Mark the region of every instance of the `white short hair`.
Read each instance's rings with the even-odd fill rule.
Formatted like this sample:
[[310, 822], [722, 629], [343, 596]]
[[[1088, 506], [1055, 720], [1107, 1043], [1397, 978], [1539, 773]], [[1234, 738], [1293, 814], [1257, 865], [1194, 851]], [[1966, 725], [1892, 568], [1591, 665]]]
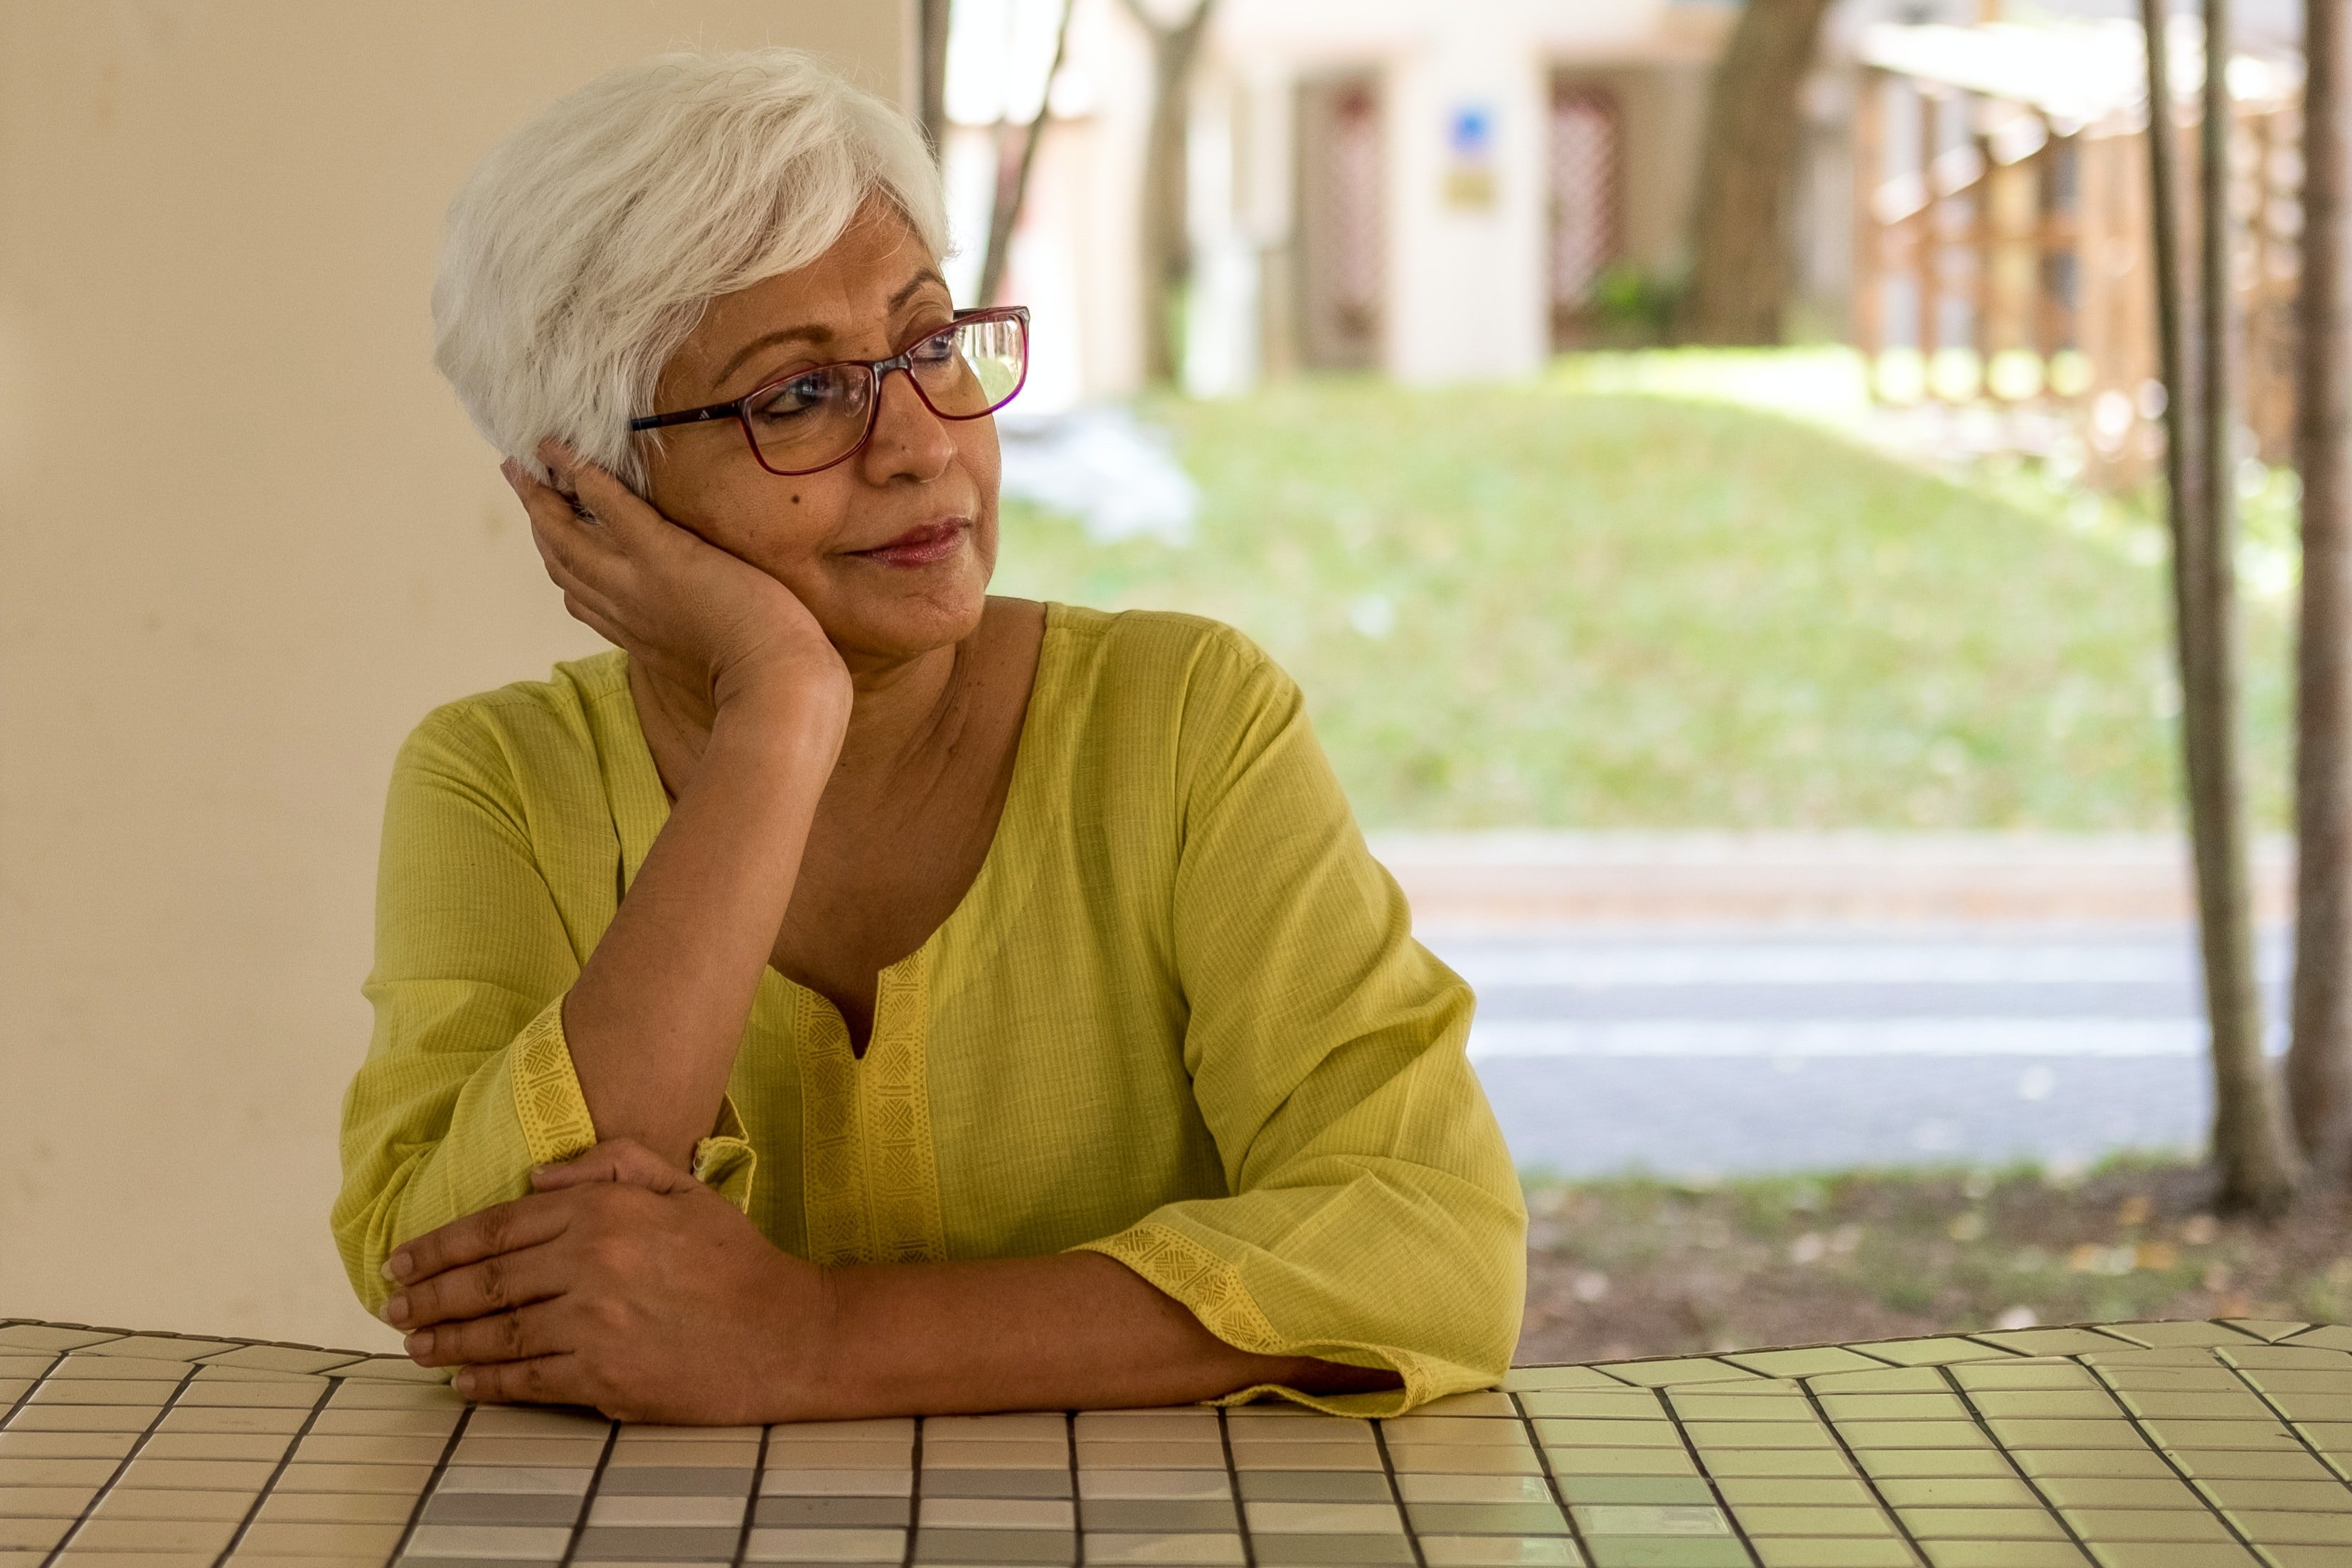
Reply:
[[543, 476], [534, 449], [551, 436], [640, 487], [645, 472], [628, 419], [648, 412], [657, 376], [714, 298], [813, 262], [832, 246], [864, 204], [877, 196], [898, 209], [934, 259], [944, 254], [947, 225], [939, 173], [922, 137], [905, 115], [797, 49], [772, 48], [748, 52], [666, 55], [612, 71], [555, 104], [493, 150], [453, 199], [433, 293], [436, 361], [478, 428], [499, 452]]

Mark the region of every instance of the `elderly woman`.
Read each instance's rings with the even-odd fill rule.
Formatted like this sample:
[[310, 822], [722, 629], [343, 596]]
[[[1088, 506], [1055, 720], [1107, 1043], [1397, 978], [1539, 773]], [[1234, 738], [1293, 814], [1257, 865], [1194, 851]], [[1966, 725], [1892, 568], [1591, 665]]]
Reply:
[[1508, 1155], [1464, 1055], [1470, 993], [1412, 938], [1401, 894], [1368, 853], [1286, 676], [1240, 634], [1204, 620], [988, 598], [998, 543], [996, 411], [1022, 386], [1028, 320], [1021, 308], [957, 311], [940, 271], [946, 226], [936, 172], [909, 123], [800, 54], [668, 57], [614, 73], [558, 105], [493, 153], [456, 200], [435, 297], [438, 362], [504, 464], [567, 609], [618, 649], [436, 710], [404, 746], [391, 782], [379, 878], [373, 1046], [347, 1096], [335, 1233], [359, 1294], [472, 1398], [588, 1404], [624, 1418], [733, 1424], [897, 1413], [1151, 1405], [1277, 1393], [1327, 1408], [1385, 1415], [1499, 1376], [1521, 1312], [1524, 1214]]

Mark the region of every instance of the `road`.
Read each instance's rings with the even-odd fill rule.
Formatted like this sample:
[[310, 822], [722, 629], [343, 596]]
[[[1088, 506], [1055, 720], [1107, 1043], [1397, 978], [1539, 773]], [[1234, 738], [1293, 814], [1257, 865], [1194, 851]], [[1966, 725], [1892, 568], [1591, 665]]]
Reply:
[[[1601, 838], [1516, 835], [1381, 845], [1413, 900], [1420, 936], [1480, 993], [1470, 1051], [1522, 1166], [1577, 1176], [1639, 1169], [1686, 1177], [1864, 1165], [2035, 1160], [2062, 1170], [2119, 1149], [2191, 1151], [2201, 1145], [2210, 1111], [2200, 980], [2175, 847], [2159, 840]], [[2273, 1028], [2284, 998], [2283, 862], [2273, 849], [2261, 864], [2266, 927], [2261, 956]]]
[[[2194, 957], [2186, 928], [2126, 934], [2034, 933], [1569, 933], [1507, 937], [1433, 936], [1431, 944], [1481, 995], [1470, 1051], [1522, 1166], [1587, 1175], [1639, 1166], [1663, 1174], [1705, 1174], [1931, 1161], [2082, 1163], [2116, 1148], [2194, 1149], [2210, 1108]], [[2264, 945], [2275, 1019], [2285, 953], [2276, 937]]]

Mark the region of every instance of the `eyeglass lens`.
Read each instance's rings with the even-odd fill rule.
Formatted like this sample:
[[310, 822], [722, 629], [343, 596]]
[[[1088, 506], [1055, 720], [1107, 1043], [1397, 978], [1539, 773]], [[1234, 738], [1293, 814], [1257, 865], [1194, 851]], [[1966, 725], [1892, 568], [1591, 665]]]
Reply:
[[[877, 379], [862, 364], [821, 367], [766, 389], [744, 411], [744, 423], [764, 465], [774, 470], [818, 468], [845, 456], [866, 437]], [[985, 319], [960, 323], [919, 341], [908, 351], [911, 379], [920, 397], [938, 416], [951, 419], [975, 418], [999, 408], [1020, 388], [1025, 368], [1025, 332], [1018, 319]]]

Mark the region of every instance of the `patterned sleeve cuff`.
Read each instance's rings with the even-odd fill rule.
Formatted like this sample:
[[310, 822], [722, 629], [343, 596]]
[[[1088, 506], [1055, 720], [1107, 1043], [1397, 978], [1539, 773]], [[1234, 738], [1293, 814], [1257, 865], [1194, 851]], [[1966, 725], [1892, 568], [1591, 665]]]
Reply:
[[510, 1048], [510, 1071], [514, 1105], [533, 1166], [569, 1161], [592, 1149], [599, 1139], [575, 1072], [562, 1028], [562, 997], [558, 997], [524, 1028]]
[[[555, 999], [524, 1029], [512, 1046], [510, 1072], [515, 1108], [533, 1166], [572, 1160], [593, 1148], [599, 1138], [574, 1070], [562, 1020], [562, 998]], [[715, 1130], [695, 1145], [692, 1174], [739, 1209], [748, 1211], [757, 1158], [732, 1098], [723, 1098]]]
[[1414, 1358], [1378, 1347], [1344, 1341], [1300, 1342], [1281, 1335], [1261, 1307], [1237, 1268], [1188, 1234], [1170, 1225], [1147, 1220], [1112, 1236], [1072, 1249], [1094, 1251], [1114, 1258], [1192, 1312], [1217, 1338], [1249, 1354], [1271, 1356], [1307, 1356], [1395, 1370], [1404, 1382], [1402, 1388], [1353, 1395], [1318, 1395], [1276, 1384], [1254, 1385], [1209, 1403], [1234, 1406], [1271, 1395], [1332, 1414], [1358, 1416], [1393, 1416], [1428, 1400], [1434, 1392]]

